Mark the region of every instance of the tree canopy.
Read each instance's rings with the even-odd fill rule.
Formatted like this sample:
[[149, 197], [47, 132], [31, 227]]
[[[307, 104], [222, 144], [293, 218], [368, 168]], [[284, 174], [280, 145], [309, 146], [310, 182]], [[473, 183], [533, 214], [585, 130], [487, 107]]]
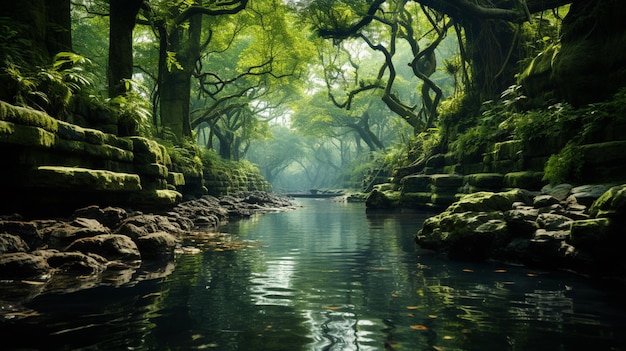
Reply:
[[[40, 1], [1, 4], [0, 9], [9, 16], [0, 18], [3, 33], [1, 41], [4, 82], [0, 98], [70, 118], [73, 100], [94, 101], [121, 112], [117, 130], [119, 135], [147, 134], [179, 144], [188, 139], [206, 148], [216, 149], [223, 158], [241, 159], [272, 140], [285, 140], [286, 130], [305, 138], [318, 137], [333, 155], [323, 162], [344, 167], [359, 156], [387, 149], [407, 137], [407, 129], [415, 136], [441, 126], [439, 118], [443, 100], [463, 95], [467, 105], [479, 110], [482, 102], [496, 99], [518, 80], [526, 65], [551, 45], [559, 45], [560, 6], [571, 4], [575, 13], [592, 12], [582, 2], [562, 0], [353, 0], [216, 0], [83, 0], [51, 2]], [[60, 93], [44, 92], [55, 81], [65, 87], [71, 81], [79, 82]], [[302, 159], [284, 156], [284, 162], [306, 164]]]

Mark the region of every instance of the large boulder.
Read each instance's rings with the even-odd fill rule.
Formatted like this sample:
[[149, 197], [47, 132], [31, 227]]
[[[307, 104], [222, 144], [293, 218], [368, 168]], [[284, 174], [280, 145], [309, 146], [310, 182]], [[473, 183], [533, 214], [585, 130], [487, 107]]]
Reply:
[[172, 257], [177, 244], [177, 240], [173, 235], [163, 232], [156, 232], [158, 233], [153, 233], [140, 237], [135, 241], [143, 259], [160, 259]]
[[23, 252], [16, 253], [11, 253], [0, 255], [0, 279], [16, 279], [33, 278], [41, 276], [49, 271], [50, 268], [46, 260], [41, 256]]
[[512, 191], [496, 193], [492, 192], [481, 192], [469, 194], [464, 196], [458, 201], [448, 207], [447, 211], [457, 213], [472, 211], [470, 212], [477, 212], [504, 211], [511, 209], [512, 204], [515, 202], [529, 202], [529, 196], [525, 191], [518, 189], [513, 189]]
[[502, 212], [495, 211], [489, 212], [475, 212], [471, 211], [461, 212], [446, 211], [426, 220], [417, 235], [416, 241], [423, 248], [447, 252], [451, 257], [456, 258], [474, 260], [484, 260], [489, 256], [495, 244], [501, 241], [507, 241], [509, 235], [505, 218]]
[[92, 237], [79, 239], [75, 241], [66, 248], [66, 251], [78, 251], [86, 254], [90, 253], [94, 253], [103, 257], [109, 260], [139, 260], [141, 256], [137, 246], [133, 240], [129, 237], [122, 235], [110, 234], [112, 235], [100, 235]]
[[603, 194], [594, 202], [589, 211], [591, 216], [595, 218], [612, 218], [619, 221], [625, 220], [626, 210], [626, 184], [612, 187]]
[[22, 240], [19, 236], [8, 234], [0, 234], [0, 254], [18, 252], [27, 252], [31, 250], [24, 240]]

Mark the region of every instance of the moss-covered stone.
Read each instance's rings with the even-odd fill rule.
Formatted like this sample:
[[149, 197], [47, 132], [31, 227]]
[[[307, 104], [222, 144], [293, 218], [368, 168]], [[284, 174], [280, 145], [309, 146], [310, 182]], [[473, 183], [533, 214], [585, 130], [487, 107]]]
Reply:
[[101, 131], [93, 129], [89, 129], [85, 128], [84, 130], [85, 136], [85, 141], [92, 144], [99, 145], [103, 145], [104, 143], [105, 138], [105, 134]]
[[427, 175], [411, 175], [403, 178], [401, 182], [402, 186], [402, 191], [405, 193], [426, 192], [430, 192], [431, 177]]
[[54, 146], [56, 138], [54, 134], [42, 128], [17, 124], [10, 122], [0, 121], [0, 143], [3, 143], [19, 145], [30, 147], [35, 147], [50, 148]]
[[450, 188], [457, 189], [463, 185], [464, 177], [460, 175], [450, 174], [439, 174], [431, 176], [432, 181], [432, 185], [439, 188]]
[[400, 192], [384, 192], [373, 190], [368, 196], [366, 200], [366, 206], [371, 209], [386, 209], [398, 207], [400, 200]]
[[521, 140], [512, 140], [508, 141], [495, 143], [494, 147], [494, 151], [495, 161], [506, 160], [515, 160], [520, 159], [523, 148], [523, 144]]
[[453, 257], [474, 260], [483, 260], [487, 258], [493, 247], [494, 242], [505, 242], [509, 235], [506, 222], [502, 212], [470, 212], [454, 213], [447, 210], [437, 215], [426, 219], [416, 238], [419, 245], [424, 248], [447, 252]]
[[626, 184], [612, 187], [603, 194], [594, 202], [589, 211], [590, 215], [595, 218], [613, 218], [622, 220], [626, 220]]
[[531, 190], [538, 190], [548, 183], [543, 180], [543, 172], [523, 171], [521, 172], [513, 172], [505, 174], [504, 179], [504, 186], [510, 188], [521, 188]]
[[503, 183], [504, 175], [499, 173], [478, 173], [466, 176], [467, 181], [469, 185], [479, 188], [496, 190], [503, 188]]
[[0, 101], [0, 120], [16, 123], [16, 124], [34, 127], [38, 127], [52, 133], [56, 133], [58, 129], [58, 121], [48, 115], [44, 112], [39, 111], [28, 108], [20, 107], [9, 104], [3, 101]]
[[158, 208], [165, 208], [173, 206], [181, 202], [182, 200], [182, 194], [176, 191], [167, 189], [159, 189], [155, 190], [143, 191], [131, 194], [130, 199], [131, 203], [137, 204], [143, 206], [148, 206]]
[[134, 159], [134, 155], [133, 152], [121, 149], [113, 146], [107, 145], [96, 145], [88, 143], [85, 143], [84, 148], [85, 152], [89, 155], [103, 159], [106, 159], [116, 161], [132, 163]]
[[70, 189], [76, 191], [80, 190], [95, 191], [138, 191], [142, 189], [139, 176], [133, 174], [119, 173], [102, 170], [96, 170], [73, 167], [51, 166], [41, 166], [30, 174], [24, 185], [40, 188]]
[[522, 191], [518, 189], [515, 189], [510, 191], [497, 193], [491, 192], [480, 192], [464, 195], [456, 202], [449, 206], [446, 211], [454, 213], [470, 212], [481, 212], [504, 211], [510, 210], [513, 202], [524, 201], [528, 201], [526, 200]]
[[173, 185], [176, 186], [180, 186], [185, 185], [185, 177], [182, 173], [174, 172], [169, 172], [168, 177], [168, 183]]
[[135, 153], [135, 163], [156, 163], [165, 164], [165, 159], [162, 147], [156, 141], [148, 139], [143, 137], [130, 137], [133, 143], [133, 149]]
[[610, 238], [611, 228], [612, 224], [610, 219], [606, 218], [598, 218], [586, 220], [574, 221], [571, 225], [569, 242], [574, 246], [580, 249], [587, 250], [594, 250], [601, 246], [610, 246], [615, 244]]
[[141, 176], [163, 179], [167, 179], [169, 173], [168, 168], [163, 165], [156, 163], [149, 164], [139, 164], [135, 165], [135, 169], [137, 173]]

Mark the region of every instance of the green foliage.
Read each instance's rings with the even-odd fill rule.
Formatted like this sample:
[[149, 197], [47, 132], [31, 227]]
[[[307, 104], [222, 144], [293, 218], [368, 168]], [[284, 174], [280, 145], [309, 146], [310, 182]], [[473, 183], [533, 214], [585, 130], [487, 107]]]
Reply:
[[82, 92], [83, 89], [92, 85], [92, 77], [84, 68], [89, 66], [91, 61], [79, 55], [69, 52], [61, 52], [55, 56], [52, 65], [45, 67], [24, 67], [7, 60], [3, 69], [8, 80], [7, 84], [13, 99], [8, 102], [21, 106], [30, 107], [44, 111], [57, 118], [64, 118], [73, 96]]
[[118, 121], [119, 135], [124, 136], [139, 135], [149, 137], [153, 134], [152, 116], [151, 103], [146, 99], [147, 89], [137, 82], [132, 80], [125, 80], [127, 93], [120, 95], [108, 100], [108, 105], [117, 113], [119, 117]]
[[200, 157], [203, 153], [199, 147], [190, 141], [186, 141], [181, 144], [176, 144], [166, 141], [159, 141], [165, 146], [172, 161], [172, 171], [182, 173], [187, 177], [195, 177], [197, 178], [202, 177], [203, 171], [203, 163], [201, 157]]
[[20, 37], [19, 33], [26, 30], [26, 26], [7, 17], [0, 17], [0, 63], [11, 62], [20, 62], [31, 53], [32, 55], [32, 42], [24, 38]]
[[559, 153], [551, 156], [545, 166], [543, 179], [548, 181], [553, 185], [562, 183], [567, 181], [572, 182], [578, 182], [581, 178], [581, 172], [584, 160], [581, 153], [571, 144], [566, 145]]

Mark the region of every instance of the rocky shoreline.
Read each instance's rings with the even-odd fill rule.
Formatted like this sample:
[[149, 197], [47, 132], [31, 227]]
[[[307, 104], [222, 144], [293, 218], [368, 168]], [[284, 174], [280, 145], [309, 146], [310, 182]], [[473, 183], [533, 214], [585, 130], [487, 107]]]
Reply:
[[[198, 251], [209, 242], [220, 245], [220, 239], [225, 235], [218, 232], [220, 226], [229, 220], [249, 217], [255, 214], [287, 210], [295, 208], [289, 198], [262, 191], [249, 191], [219, 197], [207, 196], [178, 204], [169, 211], [161, 213], [147, 213], [115, 207], [90, 206], [76, 210], [70, 218], [26, 220], [17, 214], [0, 216], [0, 315], [18, 316], [22, 314], [19, 305], [39, 295], [49, 293], [64, 293], [102, 285], [123, 285], [167, 275], [174, 269], [174, 253], [179, 252]], [[233, 248], [232, 244], [221, 249]]]
[[594, 278], [608, 279], [626, 285], [626, 257], [622, 253], [626, 238], [624, 231], [626, 220], [626, 185], [590, 185], [574, 187], [565, 183], [554, 187], [546, 186], [539, 192], [516, 189], [504, 192], [479, 192], [466, 195], [437, 215], [427, 219], [416, 237], [416, 243], [423, 248], [446, 254], [453, 259], [481, 261], [493, 260], [547, 269], [563, 269]]

